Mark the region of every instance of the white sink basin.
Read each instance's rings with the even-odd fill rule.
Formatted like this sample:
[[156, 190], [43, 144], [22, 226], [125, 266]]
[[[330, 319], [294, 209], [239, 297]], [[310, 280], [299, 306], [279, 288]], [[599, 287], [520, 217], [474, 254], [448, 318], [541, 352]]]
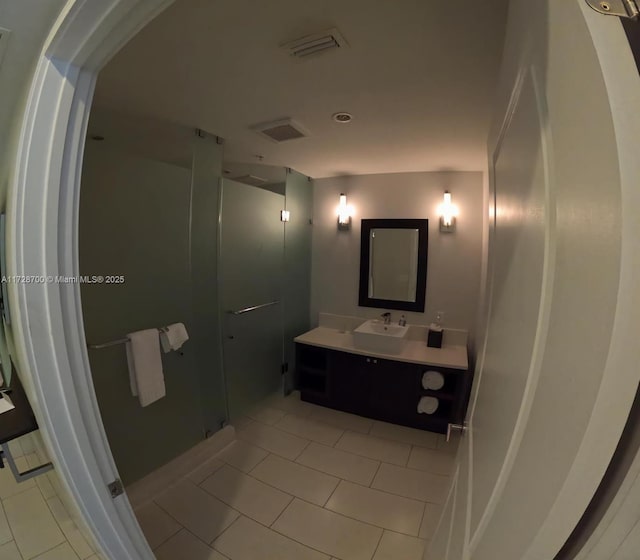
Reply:
[[397, 354], [403, 351], [405, 343], [405, 337], [408, 331], [408, 327], [395, 324], [385, 324], [381, 321], [377, 320], [369, 320], [362, 324], [353, 331], [355, 346], [361, 349], [390, 354]]

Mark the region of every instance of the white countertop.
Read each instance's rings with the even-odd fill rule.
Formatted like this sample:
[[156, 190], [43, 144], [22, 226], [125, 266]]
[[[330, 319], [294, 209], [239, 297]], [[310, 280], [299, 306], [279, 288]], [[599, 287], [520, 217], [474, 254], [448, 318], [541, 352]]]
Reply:
[[397, 361], [429, 365], [465, 370], [468, 368], [468, 358], [466, 346], [448, 345], [439, 348], [431, 348], [426, 346], [426, 342], [413, 340], [406, 340], [404, 350], [398, 354], [388, 354], [355, 348], [353, 333], [325, 327], [318, 327], [295, 338], [294, 341], [299, 343], [362, 355]]

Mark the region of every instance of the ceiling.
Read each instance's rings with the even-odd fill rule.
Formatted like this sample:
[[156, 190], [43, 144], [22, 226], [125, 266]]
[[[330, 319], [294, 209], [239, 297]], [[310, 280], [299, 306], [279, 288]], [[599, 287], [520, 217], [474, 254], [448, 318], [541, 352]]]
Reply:
[[[99, 74], [94, 104], [102, 114], [120, 114], [123, 131], [130, 116], [148, 123], [158, 120], [175, 127], [197, 127], [225, 138], [225, 160], [256, 164], [258, 154], [266, 165], [291, 167], [311, 177], [435, 170], [478, 170], [485, 169], [486, 143], [503, 42], [507, 0], [484, 0], [480, 2], [447, 2], [431, 0], [268, 0], [178, 0], [130, 41]], [[285, 41], [336, 26], [349, 45], [303, 61], [295, 60], [277, 46]], [[276, 143], [251, 130], [251, 125], [291, 117], [310, 133], [306, 138]], [[116, 120], [93, 118], [89, 132], [106, 136], [116, 133]], [[340, 124], [331, 119], [332, 113], [346, 110], [355, 116], [350, 124]], [[158, 142], [159, 135], [150, 126], [135, 141]], [[175, 142], [176, 158], [181, 149]]]

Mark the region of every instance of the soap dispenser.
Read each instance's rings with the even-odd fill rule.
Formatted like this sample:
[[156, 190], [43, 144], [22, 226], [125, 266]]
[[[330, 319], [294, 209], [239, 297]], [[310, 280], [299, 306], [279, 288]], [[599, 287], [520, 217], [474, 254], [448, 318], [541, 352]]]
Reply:
[[427, 347], [437, 348], [441, 348], [443, 339], [443, 332], [442, 321], [444, 314], [441, 310], [436, 313], [436, 321], [429, 326], [427, 342]]

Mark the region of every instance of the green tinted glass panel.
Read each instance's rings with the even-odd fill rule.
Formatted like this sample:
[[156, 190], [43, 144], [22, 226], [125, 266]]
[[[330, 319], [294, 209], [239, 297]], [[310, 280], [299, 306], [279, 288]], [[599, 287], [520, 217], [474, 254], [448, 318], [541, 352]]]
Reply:
[[[129, 156], [108, 150], [106, 145], [88, 144], [85, 152], [80, 203], [80, 225], [79, 234], [80, 272], [84, 275], [124, 275], [124, 284], [83, 284], [81, 288], [85, 333], [89, 343], [100, 343], [121, 338], [134, 331], [183, 321], [192, 337], [195, 330], [192, 309], [192, 294], [189, 263], [190, 170], [155, 161]], [[135, 481], [193, 446], [203, 437], [198, 366], [194, 342], [189, 339], [182, 348], [184, 354], [173, 352], [162, 355], [167, 396], [144, 408], [131, 393], [124, 345], [88, 350], [94, 385], [105, 429], [121, 477], [125, 485]]]
[[294, 388], [295, 354], [294, 338], [310, 329], [311, 242], [313, 207], [313, 197], [312, 182], [305, 176], [291, 169], [287, 175], [285, 188], [286, 208], [290, 213], [290, 221], [285, 224], [285, 239], [284, 243], [285, 267], [283, 298], [284, 320], [284, 344], [285, 360], [288, 364], [288, 371], [284, 383], [286, 392]]
[[273, 192], [224, 179], [223, 184], [221, 242], [221, 295], [224, 336], [223, 340], [225, 372], [230, 416], [232, 421], [244, 414], [262, 399], [281, 388], [282, 334], [283, 224], [280, 220], [280, 212], [284, 207], [284, 197]]

